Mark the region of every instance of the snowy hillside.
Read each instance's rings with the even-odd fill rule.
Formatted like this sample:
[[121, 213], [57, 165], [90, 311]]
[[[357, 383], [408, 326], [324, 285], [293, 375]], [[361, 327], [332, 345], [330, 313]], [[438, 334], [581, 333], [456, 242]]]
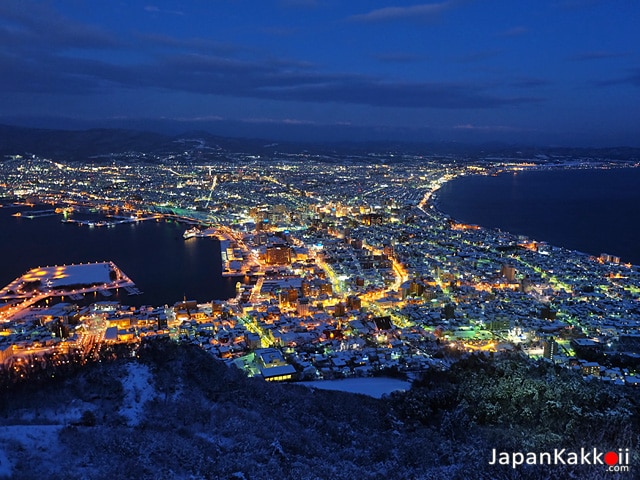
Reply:
[[495, 361], [479, 358], [453, 367], [450, 372], [432, 372], [410, 390], [377, 398], [295, 385], [268, 384], [220, 364], [199, 348], [168, 343], [144, 348], [137, 359], [92, 365], [62, 381], [4, 392], [0, 399], [0, 478], [131, 479], [366, 479], [508, 479], [569, 478], [612, 479], [633, 478], [629, 473], [609, 473], [599, 466], [553, 466], [552, 470], [534, 467], [489, 466], [492, 448], [538, 450], [579, 445], [615, 448], [618, 444], [632, 449], [632, 462], [638, 462], [638, 403], [635, 391], [611, 388], [601, 382], [588, 383], [548, 366], [533, 367], [515, 359]]

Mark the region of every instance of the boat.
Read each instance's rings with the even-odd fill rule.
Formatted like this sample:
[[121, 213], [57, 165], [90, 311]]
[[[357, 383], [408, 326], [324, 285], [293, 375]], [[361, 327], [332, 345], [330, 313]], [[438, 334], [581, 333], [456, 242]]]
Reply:
[[186, 230], [183, 235], [183, 238], [186, 239], [192, 238], [197, 236], [200, 232], [200, 231], [197, 227], [193, 227], [193, 228]]

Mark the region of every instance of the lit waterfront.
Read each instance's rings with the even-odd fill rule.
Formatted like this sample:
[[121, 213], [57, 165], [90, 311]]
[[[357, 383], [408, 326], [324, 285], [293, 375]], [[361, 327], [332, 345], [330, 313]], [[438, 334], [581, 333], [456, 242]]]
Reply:
[[631, 263], [640, 264], [640, 194], [636, 186], [640, 183], [640, 168], [529, 171], [515, 173], [507, 172], [497, 176], [469, 176], [456, 179], [444, 185], [438, 193], [439, 206], [444, 212], [461, 221], [504, 230], [516, 234], [521, 234], [556, 245], [597, 255], [603, 252], [614, 254]]
[[222, 278], [219, 241], [214, 238], [198, 238], [186, 242], [182, 236], [186, 226], [175, 222], [154, 221], [117, 225], [112, 228], [94, 228], [62, 223], [60, 215], [32, 219], [11, 217], [17, 208], [0, 208], [0, 229], [10, 234], [0, 236], [0, 248], [4, 252], [3, 267], [0, 273], [0, 283], [3, 287], [32, 268], [39, 266], [102, 261], [113, 261], [129, 275], [144, 294], [131, 296], [124, 293], [116, 296], [122, 303], [132, 305], [162, 305], [180, 300], [184, 296], [202, 301], [227, 298], [235, 295], [235, 280]]

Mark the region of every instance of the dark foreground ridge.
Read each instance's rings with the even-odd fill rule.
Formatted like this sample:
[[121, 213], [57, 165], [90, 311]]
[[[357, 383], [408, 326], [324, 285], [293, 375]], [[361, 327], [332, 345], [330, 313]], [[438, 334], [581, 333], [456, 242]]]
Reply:
[[606, 472], [607, 465], [489, 466], [493, 450], [540, 452], [563, 448], [574, 451], [582, 447], [606, 451], [630, 448], [630, 470], [640, 468], [638, 452], [639, 408], [636, 389], [584, 381], [570, 371], [545, 363], [531, 364], [522, 358], [505, 356], [498, 359], [475, 355], [457, 362], [448, 372], [431, 371], [407, 393], [397, 393], [379, 400], [360, 395], [311, 389], [290, 384], [269, 384], [249, 377], [213, 359], [198, 347], [157, 340], [140, 349], [140, 358], [93, 364], [72, 375], [35, 387], [24, 386], [2, 394], [0, 409], [0, 474], [9, 472], [15, 478], [124, 479], [190, 478], [195, 479], [446, 479], [634, 478], [635, 472]]

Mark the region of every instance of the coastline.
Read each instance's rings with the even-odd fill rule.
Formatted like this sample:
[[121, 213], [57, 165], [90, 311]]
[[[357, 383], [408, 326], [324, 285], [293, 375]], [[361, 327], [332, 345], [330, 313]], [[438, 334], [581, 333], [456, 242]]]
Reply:
[[[129, 295], [122, 289], [117, 297], [125, 304], [132, 305], [164, 304], [187, 296], [202, 301], [233, 298], [235, 294], [235, 280], [222, 275], [222, 262], [217, 238], [203, 239], [199, 241], [187, 242], [183, 239], [184, 223], [178, 223], [175, 219], [135, 222], [116, 226], [112, 228], [92, 228], [62, 223], [59, 216], [55, 216], [32, 219], [13, 217], [16, 208], [3, 208], [4, 213], [0, 218], [0, 223], [10, 234], [2, 239], [0, 246], [17, 254], [6, 257], [2, 287], [36, 266], [94, 262], [109, 259], [124, 271], [144, 294]], [[43, 231], [55, 242], [53, 248], [40, 248]]]
[[[613, 165], [598, 162], [596, 163], [567, 163], [560, 165], [538, 165], [525, 168], [518, 166], [494, 166], [482, 171], [462, 172], [440, 183], [437, 189], [431, 191], [425, 205], [430, 207], [435, 213], [443, 219], [462, 224], [473, 225], [488, 231], [494, 231], [501, 235], [510, 235], [515, 243], [522, 237], [557, 248], [585, 256], [596, 257], [604, 252], [615, 255], [619, 254], [615, 248], [608, 248], [598, 252], [590, 252], [584, 249], [574, 248], [561, 242], [554, 241], [544, 236], [533, 233], [517, 233], [508, 228], [488, 225], [482, 221], [474, 221], [468, 218], [462, 220], [461, 215], [448, 212], [442, 201], [442, 188], [452, 188], [451, 183], [462, 178], [475, 178], [504, 175], [530, 174], [577, 171], [588, 172], [601, 170], [608, 171], [631, 170], [640, 173], [640, 165], [636, 163], [617, 164]], [[631, 262], [626, 256], [623, 263], [640, 264], [640, 262]]]

